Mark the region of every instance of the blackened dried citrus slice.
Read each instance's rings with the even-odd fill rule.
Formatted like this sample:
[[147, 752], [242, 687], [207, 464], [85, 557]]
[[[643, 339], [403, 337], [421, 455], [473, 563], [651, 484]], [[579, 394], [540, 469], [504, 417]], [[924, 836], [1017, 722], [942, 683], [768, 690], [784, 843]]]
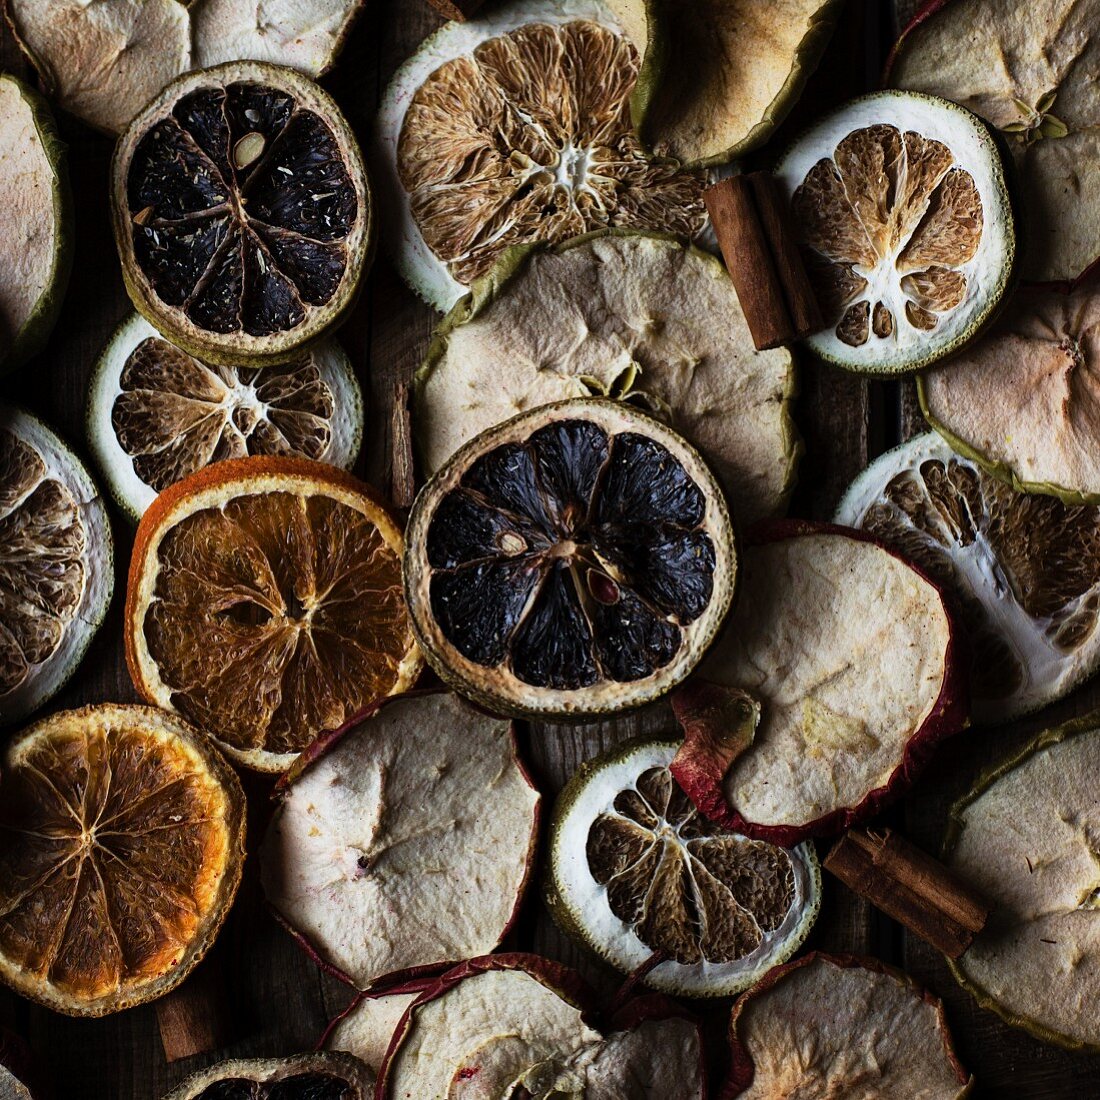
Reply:
[[373, 1075], [365, 1065], [351, 1055], [337, 1052], [313, 1052], [279, 1058], [227, 1060], [195, 1073], [166, 1095], [163, 1100], [369, 1100], [373, 1093]]
[[651, 701], [687, 676], [712, 640], [729, 607], [737, 572], [736, 548], [722, 491], [702, 459], [671, 429], [625, 404], [597, 399], [580, 399], [537, 408], [480, 434], [454, 454], [419, 494], [409, 521], [405, 562], [406, 597], [416, 634], [433, 667], [462, 693], [511, 714], [582, 714], [614, 711]]
[[180, 983], [210, 946], [234, 897], [244, 861], [245, 798], [233, 771], [199, 732], [173, 715], [149, 707], [104, 704], [54, 715], [17, 734], [3, 755], [4, 798], [0, 803], [0, 978], [22, 994], [69, 1015], [98, 1016], [150, 1000]]
[[420, 669], [420, 656], [412, 636], [401, 587], [401, 532], [386, 506], [371, 488], [338, 468], [303, 459], [256, 457], [215, 463], [165, 490], [145, 513], [138, 528], [128, 582], [125, 629], [127, 661], [134, 684], [148, 701], [183, 714], [205, 730], [238, 762], [266, 771], [283, 771], [320, 732], [336, 728], [370, 703], [409, 688]]
[[112, 166], [112, 214], [127, 287], [137, 309], [174, 343], [207, 360], [251, 365], [285, 358], [341, 320], [353, 303], [368, 264], [374, 224], [367, 175], [354, 135], [333, 100], [306, 76], [262, 62], [234, 62], [184, 75], [167, 87], [133, 120], [119, 140]]
[[812, 927], [820, 902], [820, 872], [812, 844], [787, 849], [728, 831], [702, 818], [668, 770], [681, 741], [645, 740], [626, 743], [581, 766], [560, 794], [551, 822], [547, 898], [549, 909], [566, 930], [625, 973], [637, 972], [658, 954], [664, 959], [646, 973], [645, 984], [660, 991], [688, 996], [726, 996], [740, 991], [796, 951]]

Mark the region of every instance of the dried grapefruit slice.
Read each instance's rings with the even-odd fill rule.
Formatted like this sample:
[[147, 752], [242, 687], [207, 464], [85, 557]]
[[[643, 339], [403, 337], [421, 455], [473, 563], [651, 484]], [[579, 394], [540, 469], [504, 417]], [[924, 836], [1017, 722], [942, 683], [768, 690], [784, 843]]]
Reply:
[[540, 798], [518, 759], [514, 729], [508, 721], [488, 717], [449, 693], [407, 695], [386, 701], [361, 720], [316, 741], [288, 773], [259, 855], [266, 898], [280, 917], [322, 963], [359, 988], [369, 988], [404, 972], [434, 969], [495, 949], [512, 924], [530, 874], [537, 838]]
[[1054, 494], [1067, 503], [1100, 504], [1100, 463], [1095, 442], [1100, 423], [1100, 287], [1085, 285], [1069, 293], [1046, 289], [1020, 289], [1010, 311], [989, 333], [954, 359], [918, 377], [918, 395], [929, 423], [959, 451], [1025, 492]]
[[322, 341], [288, 363], [261, 368], [223, 366], [202, 362], [160, 336], [146, 320], [136, 313], [121, 325], [102, 352], [90, 385], [87, 418], [89, 444], [117, 504], [136, 521], [162, 489], [211, 463], [251, 455], [285, 455], [309, 458], [348, 469], [357, 457], [363, 429], [362, 393], [346, 353], [334, 340]]
[[630, 230], [604, 230], [552, 247], [515, 247], [440, 324], [417, 378], [414, 428], [425, 468], [430, 475], [472, 436], [526, 409], [572, 397], [609, 396], [631, 402], [669, 423], [706, 456], [720, 478], [739, 519], [747, 523], [785, 510], [802, 447], [789, 409], [796, 389], [795, 363], [788, 349], [756, 352], [732, 284], [719, 262], [703, 251], [667, 237]]
[[960, 1100], [971, 1092], [972, 1080], [957, 1060], [941, 1002], [918, 987], [909, 977], [874, 960], [813, 954], [774, 970], [735, 1004], [730, 1023], [732, 1066], [719, 1100], [771, 1100], [775, 1097], [837, 1098], [905, 1097], [909, 1100]]
[[626, 743], [581, 766], [559, 796], [550, 826], [547, 904], [561, 926], [623, 972], [636, 972], [657, 954], [668, 957], [646, 973], [645, 984], [659, 991], [692, 997], [729, 995], [741, 991], [799, 947], [814, 923], [820, 902], [820, 869], [811, 844], [788, 850], [730, 832], [703, 819], [678, 786], [669, 769], [680, 741], [645, 740]]
[[245, 795], [231, 769], [200, 733], [174, 716], [149, 707], [103, 704], [46, 717], [14, 737], [3, 755], [4, 800], [0, 804], [0, 978], [22, 995], [70, 1015], [98, 1016], [153, 999], [179, 984], [210, 946], [232, 902], [244, 864]]
[[747, 694], [760, 708], [751, 742], [732, 759], [718, 750], [733, 730], [688, 721], [686, 743], [671, 768], [678, 782], [708, 819], [745, 834], [785, 845], [842, 828], [867, 817], [912, 780], [939, 740], [966, 725], [969, 702], [954, 621], [941, 592], [919, 569], [859, 531], [801, 521], [780, 521], [759, 527], [745, 554], [741, 598], [720, 640], [701, 667], [702, 677]]
[[334, 101], [316, 83], [291, 70], [260, 62], [233, 62], [179, 77], [149, 103], [120, 136], [112, 164], [112, 218], [127, 288], [136, 308], [172, 342], [204, 360], [249, 365], [287, 359], [347, 316], [369, 265], [373, 235], [373, 210], [366, 171], [355, 137]]
[[1022, 494], [986, 473], [970, 459], [954, 454], [942, 438], [929, 432], [882, 456], [857, 478], [839, 506], [836, 521], [865, 530], [916, 563], [955, 595], [972, 642], [971, 693], [975, 720], [985, 722], [1006, 721], [1059, 699], [1100, 666], [1100, 508], [1064, 505], [1056, 498]]
[[708, 224], [703, 203], [704, 173], [681, 171], [678, 162], [647, 157], [634, 134], [629, 115], [629, 99], [637, 76], [638, 56], [602, 0], [512, 0], [473, 22], [449, 24], [427, 40], [394, 77], [380, 107], [376, 142], [379, 179], [393, 217], [388, 242], [401, 275], [431, 304], [446, 311], [512, 245], [540, 241], [558, 242], [597, 228], [614, 226], [667, 231], [688, 239], [698, 236]]
[[722, 491], [704, 462], [674, 431], [625, 404], [593, 398], [545, 405], [480, 434], [458, 451], [419, 493], [409, 520], [404, 575], [412, 625], [431, 665], [457, 690], [493, 709], [516, 714], [587, 714], [616, 711], [656, 699], [687, 676], [709, 645], [730, 606], [737, 569], [736, 547]]
[[105, 506], [83, 465], [51, 430], [26, 412], [0, 405], [0, 726], [21, 719], [58, 692], [78, 665], [104, 617], [114, 589], [113, 542]]
[[802, 134], [780, 161], [775, 172], [791, 198], [796, 226], [829, 328], [809, 338], [809, 346], [822, 357], [845, 368], [872, 373], [894, 374], [925, 366], [959, 349], [991, 319], [1010, 281], [1016, 252], [1013, 216], [997, 146], [982, 121], [956, 104], [915, 93], [879, 92], [850, 102]]
[[166, 489], [146, 512], [138, 528], [128, 582], [125, 622], [126, 659], [135, 685], [148, 701], [183, 714], [209, 733], [236, 761], [263, 771], [283, 771], [320, 732], [338, 727], [369, 703], [409, 688], [421, 668], [401, 590], [401, 532], [385, 505], [370, 488], [340, 469], [302, 459], [257, 457], [217, 463]]
[[165, 1096], [162, 1100], [370, 1100], [373, 1095], [373, 1074], [359, 1060], [345, 1053], [314, 1052], [278, 1058], [227, 1060], [196, 1072]]

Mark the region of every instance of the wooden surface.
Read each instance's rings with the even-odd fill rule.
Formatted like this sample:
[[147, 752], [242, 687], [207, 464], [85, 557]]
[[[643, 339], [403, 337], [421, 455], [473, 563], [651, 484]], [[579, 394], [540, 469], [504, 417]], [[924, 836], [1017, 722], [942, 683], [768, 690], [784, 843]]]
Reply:
[[[153, 1100], [193, 1070], [220, 1057], [287, 1053], [313, 1046], [327, 1021], [348, 1001], [348, 991], [320, 972], [266, 914], [251, 859], [238, 900], [217, 946], [193, 979], [221, 988], [235, 1038], [231, 1045], [211, 1055], [167, 1065], [161, 1048], [155, 1007], [146, 1006], [100, 1021], [70, 1020], [0, 992], [0, 1022], [26, 1035], [57, 1096], [66, 1100]], [[106, 197], [110, 142], [64, 117], [61, 127], [70, 145], [78, 215], [76, 263], [64, 311], [48, 348], [37, 361], [3, 384], [3, 396], [32, 408], [83, 451], [85, 385], [100, 347], [129, 310], [108, 225]], [[905, 967], [945, 998], [964, 1063], [978, 1076], [979, 1096], [1052, 1099], [1100, 1096], [1100, 1059], [1066, 1055], [1005, 1027], [957, 988], [941, 959], [830, 879], [812, 946], [874, 954]], [[849, 479], [874, 455], [921, 428], [909, 384], [872, 383], [806, 362], [796, 414], [807, 448], [793, 510], [801, 516], [829, 517]], [[410, 376], [426, 346], [435, 316], [403, 287], [380, 255], [357, 313], [342, 334], [368, 395], [368, 433], [358, 472], [385, 490], [390, 485], [392, 405], [396, 384]], [[397, 65], [440, 20], [424, 0], [370, 0], [337, 69], [326, 82], [364, 139], [381, 89]], [[1088, 709], [1097, 689], [1086, 689], [1049, 713], [1010, 730], [968, 731], [941, 752], [911, 798], [882, 817], [930, 850], [937, 847], [946, 808], [979, 768], [1044, 724]], [[819, 73], [772, 149], [781, 145], [815, 111], [874, 85], [890, 34], [883, 3], [853, 0]], [[660, 706], [630, 718], [586, 726], [536, 725], [524, 731], [524, 749], [546, 794], [552, 797], [580, 761], [632, 734], [668, 729], [668, 713]], [[110, 615], [77, 676], [52, 706], [135, 699], [123, 662], [120, 635], [122, 576], [130, 552], [131, 532], [116, 515], [118, 587]], [[586, 958], [553, 927], [533, 893], [509, 946], [539, 951], [578, 966], [603, 992], [614, 989], [620, 978]], [[261, 834], [269, 784], [250, 777], [251, 848]], [[712, 1035], [720, 1039], [728, 1004], [705, 1007]], [[2, 55], [9, 68], [22, 68], [6, 42]]]

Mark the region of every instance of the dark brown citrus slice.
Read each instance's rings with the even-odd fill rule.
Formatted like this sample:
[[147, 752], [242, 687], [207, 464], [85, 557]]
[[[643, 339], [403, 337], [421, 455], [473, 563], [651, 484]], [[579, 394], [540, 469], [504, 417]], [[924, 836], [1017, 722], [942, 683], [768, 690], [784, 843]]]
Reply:
[[515, 713], [595, 713], [639, 705], [662, 694], [689, 674], [711, 641], [730, 604], [737, 571], [736, 550], [723, 494], [702, 459], [672, 430], [623, 403], [581, 399], [538, 408], [483, 433], [457, 451], [417, 497], [408, 528], [404, 581], [414, 628], [431, 663], [457, 689], [491, 706]]
[[279, 1058], [253, 1059], [235, 1059], [221, 1062], [195, 1073], [166, 1095], [163, 1100], [370, 1100], [373, 1094], [373, 1074], [361, 1061], [345, 1053], [311, 1052]]
[[401, 587], [401, 532], [385, 505], [370, 488], [339, 469], [302, 459], [256, 457], [222, 462], [194, 474], [161, 493], [139, 524], [129, 576], [126, 611], [127, 662], [136, 687], [152, 703], [181, 713], [209, 732], [234, 759], [261, 770], [283, 770], [320, 732], [336, 728], [368, 704], [410, 687], [420, 669], [420, 656], [412, 636]]
[[105, 704], [52, 715], [17, 735], [2, 758], [5, 797], [0, 805], [0, 977], [17, 991], [56, 1010], [74, 1015], [101, 1015], [155, 998], [180, 983], [209, 947], [234, 897], [244, 860], [244, 795], [231, 769], [198, 732], [175, 716], [147, 707]]
[[136, 307], [154, 326], [180, 346], [205, 359], [246, 365], [283, 359], [342, 319], [354, 300], [369, 260], [373, 221], [366, 171], [354, 136], [333, 100], [309, 79], [291, 71], [259, 62], [234, 62], [182, 76], [160, 93], [133, 121], [119, 140], [112, 167], [112, 212], [126, 283]]

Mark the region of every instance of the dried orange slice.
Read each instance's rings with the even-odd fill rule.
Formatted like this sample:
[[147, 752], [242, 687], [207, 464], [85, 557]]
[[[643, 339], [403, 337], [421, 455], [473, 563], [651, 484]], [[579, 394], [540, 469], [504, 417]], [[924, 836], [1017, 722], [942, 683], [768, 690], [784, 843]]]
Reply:
[[132, 679], [147, 700], [182, 714], [202, 727], [238, 762], [265, 771], [283, 771], [319, 732], [337, 727], [369, 703], [410, 687], [422, 663], [411, 631], [401, 586], [402, 532], [378, 494], [340, 469], [303, 459], [256, 457], [214, 464], [160, 493], [139, 524], [129, 576], [125, 616], [126, 653]]
[[0, 804], [0, 978], [18, 992], [59, 1012], [96, 1017], [153, 999], [181, 982], [212, 942], [235, 895], [244, 860], [245, 805], [243, 792], [232, 770], [199, 733], [177, 717], [148, 707], [101, 704], [44, 718], [16, 736], [3, 755], [4, 798]]

